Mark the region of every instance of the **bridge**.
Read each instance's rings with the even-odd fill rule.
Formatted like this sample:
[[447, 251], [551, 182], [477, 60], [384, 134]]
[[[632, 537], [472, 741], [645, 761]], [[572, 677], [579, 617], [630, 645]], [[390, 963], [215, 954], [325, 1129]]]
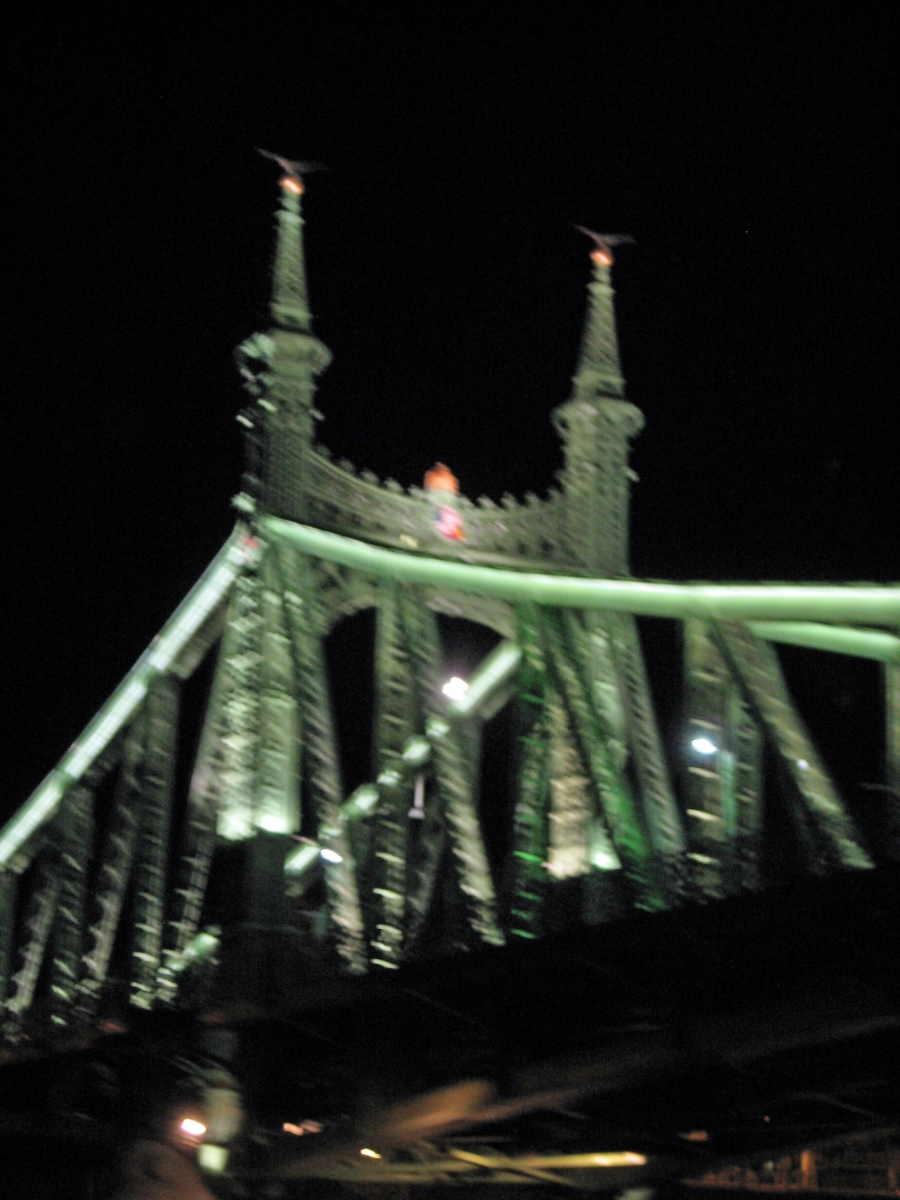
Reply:
[[[694, 1187], [758, 1186], [782, 1185], [812, 1188], [830, 1169], [812, 1145], [876, 1128], [887, 1154], [881, 1190], [896, 1191], [896, 1071], [875, 1087], [900, 1022], [895, 983], [897, 821], [881, 846], [863, 840], [789, 693], [776, 648], [783, 643], [879, 661], [884, 674], [886, 774], [881, 785], [890, 806], [900, 792], [900, 594], [896, 586], [674, 583], [634, 580], [628, 569], [629, 447], [644, 418], [626, 398], [618, 354], [609, 249], [594, 249], [584, 334], [570, 398], [552, 414], [565, 456], [558, 483], [545, 498], [470, 501], [442, 463], [410, 490], [334, 459], [317, 437], [316, 382], [331, 356], [312, 331], [303, 252], [302, 181], [282, 178], [269, 329], [246, 340], [236, 354], [245, 389], [246, 462], [233, 534], [103, 708], [0, 833], [0, 1000], [3, 1004], [3, 1130], [24, 1138], [57, 1137], [106, 1153], [121, 1135], [134, 1154], [190, 1152], [220, 1195], [287, 1194], [313, 1180], [380, 1187], [478, 1183], [616, 1190], [677, 1178]], [[372, 695], [372, 777], [346, 789], [326, 643], [334, 629], [365, 611], [373, 615], [370, 680], [360, 664], [343, 663]], [[665, 752], [637, 623], [648, 615], [678, 623], [682, 632], [684, 715], [681, 762]], [[807, 879], [767, 892], [766, 852], [776, 809]], [[446, 653], [448, 629], [480, 627], [484, 658], [462, 679]], [[496, 728], [506, 736], [511, 781], [486, 787], [481, 756], [496, 753]], [[198, 734], [185, 736], [187, 695], [199, 680], [204, 696]], [[98, 1073], [112, 1079], [119, 1113], [99, 1101]], [[772, 1121], [765, 1107], [793, 1105], [803, 1117]], [[34, 1100], [50, 1078], [55, 1102]]]

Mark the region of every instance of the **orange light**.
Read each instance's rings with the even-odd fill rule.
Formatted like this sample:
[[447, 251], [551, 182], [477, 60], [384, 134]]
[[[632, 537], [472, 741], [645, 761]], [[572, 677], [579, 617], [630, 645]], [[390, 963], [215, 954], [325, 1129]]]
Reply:
[[191, 1137], [202, 1137], [206, 1132], [206, 1126], [201, 1122], [192, 1118], [184, 1118], [179, 1125], [179, 1130], [183, 1133]]
[[424, 482], [425, 489], [439, 491], [454, 494], [459, 494], [459, 483], [453, 472], [444, 464], [438, 461], [433, 468], [425, 473]]
[[299, 177], [287, 175], [280, 180], [280, 185], [285, 191], [295, 195], [302, 195], [304, 190], [303, 184]]
[[595, 264], [605, 266], [611, 266], [614, 260], [611, 252], [605, 248], [598, 248], [592, 251], [590, 255], [591, 259]]

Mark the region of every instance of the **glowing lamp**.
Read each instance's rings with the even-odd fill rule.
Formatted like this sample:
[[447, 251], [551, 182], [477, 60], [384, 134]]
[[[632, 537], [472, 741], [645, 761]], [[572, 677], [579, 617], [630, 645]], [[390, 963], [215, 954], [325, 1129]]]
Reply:
[[459, 494], [459, 484], [458, 480], [446, 464], [438, 462], [434, 467], [425, 473], [424, 486], [426, 490], [450, 493], [454, 495]]
[[373, 1149], [367, 1148], [362, 1148], [359, 1153], [362, 1156], [373, 1159], [381, 1159], [382, 1155]]
[[327, 848], [320, 850], [320, 855], [323, 860], [329, 863], [337, 864], [343, 861], [342, 856], [334, 850]]
[[442, 690], [443, 694], [454, 700], [459, 700], [468, 690], [469, 685], [466, 681], [458, 677], [454, 676], [443, 685]]
[[611, 252], [605, 248], [598, 248], [592, 251], [590, 255], [591, 259], [595, 264], [608, 267], [612, 265], [614, 260]]
[[297, 176], [285, 176], [280, 181], [280, 185], [284, 191], [294, 195], [302, 195], [304, 190], [302, 182]]
[[718, 748], [710, 739], [704, 736], [700, 736], [692, 740], [691, 745], [694, 750], [703, 755], [711, 755], [716, 753]]
[[193, 1118], [184, 1118], [179, 1125], [179, 1130], [185, 1135], [196, 1138], [202, 1137], [206, 1132], [206, 1126], [200, 1121]]

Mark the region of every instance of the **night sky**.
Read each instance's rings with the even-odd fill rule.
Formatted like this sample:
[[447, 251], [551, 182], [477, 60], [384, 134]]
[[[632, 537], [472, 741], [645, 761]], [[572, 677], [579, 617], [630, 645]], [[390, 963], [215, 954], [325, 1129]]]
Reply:
[[[590, 262], [572, 222], [635, 236], [615, 265], [622, 361], [630, 396], [648, 423], [635, 445], [632, 571], [643, 577], [681, 579], [900, 580], [894, 361], [897, 236], [892, 202], [894, 10], [890, 5], [772, 5], [614, 3], [404, 5], [329, 1], [168, 18], [141, 6], [16, 18], [7, 48], [4, 316], [7, 334], [3, 479], [7, 501], [3, 673], [7, 700], [0, 814], [17, 808], [83, 727], [198, 576], [230, 530], [242, 461], [237, 411], [244, 401], [230, 354], [240, 339], [265, 326], [277, 174], [254, 146], [323, 162], [331, 169], [310, 179], [305, 205], [309, 285], [317, 332], [336, 356], [320, 387], [321, 437], [336, 455], [410, 485], [438, 458], [452, 465], [468, 495], [545, 492], [562, 461], [548, 415], [567, 395], [580, 335]], [[813, 709], [810, 720], [846, 789], [879, 776], [877, 670], [812, 654], [784, 660]], [[671, 707], [678, 682], [658, 679]]]

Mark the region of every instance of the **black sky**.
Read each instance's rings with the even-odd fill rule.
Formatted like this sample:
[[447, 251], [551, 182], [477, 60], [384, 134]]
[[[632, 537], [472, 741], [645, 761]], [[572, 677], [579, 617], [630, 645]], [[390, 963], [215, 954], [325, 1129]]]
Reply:
[[[7, 706], [1, 811], [14, 809], [58, 758], [181, 598], [229, 532], [240, 470], [239, 389], [230, 354], [236, 342], [264, 324], [276, 178], [254, 145], [328, 163], [306, 195], [309, 280], [317, 332], [336, 354], [321, 387], [322, 437], [335, 453], [409, 485], [438, 457], [452, 465], [468, 495], [544, 492], [560, 463], [548, 413], [566, 395], [578, 345], [589, 262], [572, 221], [635, 235], [615, 266], [622, 356], [630, 394], [648, 422], [634, 448], [633, 571], [655, 578], [900, 579], [896, 484], [894, 124], [891, 90], [897, 35], [893, 6], [700, 4], [404, 5], [332, 1], [170, 17], [151, 7], [18, 18], [7, 45], [5, 326], [8, 333], [3, 477], [8, 500], [3, 661]], [[837, 735], [873, 713], [872, 674], [829, 666]]]

